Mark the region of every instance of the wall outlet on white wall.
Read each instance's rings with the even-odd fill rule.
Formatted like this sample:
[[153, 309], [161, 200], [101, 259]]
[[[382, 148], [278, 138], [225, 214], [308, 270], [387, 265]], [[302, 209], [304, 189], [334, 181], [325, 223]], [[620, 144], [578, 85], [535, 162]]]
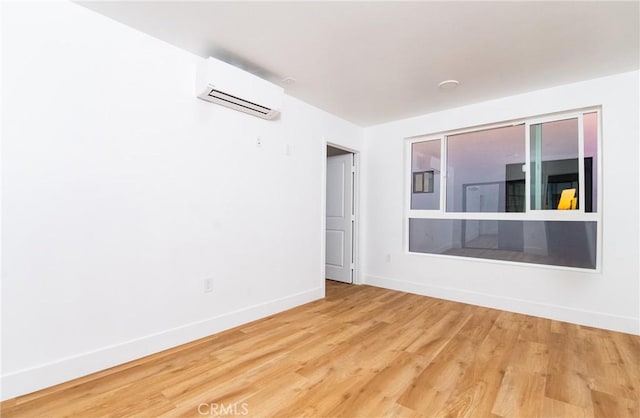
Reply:
[[204, 293], [209, 293], [213, 291], [213, 278], [208, 278], [204, 279]]

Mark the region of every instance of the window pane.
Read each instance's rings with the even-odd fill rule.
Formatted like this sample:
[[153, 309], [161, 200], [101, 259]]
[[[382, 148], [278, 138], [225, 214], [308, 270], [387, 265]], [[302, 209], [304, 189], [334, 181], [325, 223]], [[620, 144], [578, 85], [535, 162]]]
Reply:
[[525, 175], [522, 169], [525, 162], [525, 125], [517, 125], [462, 134], [447, 136], [447, 212], [525, 212]]
[[409, 251], [414, 252], [530, 263], [596, 269], [596, 243], [597, 223], [592, 221], [528, 221], [506, 220], [468, 220], [446, 219], [409, 219]]
[[597, 155], [597, 139], [598, 123], [597, 112], [583, 114], [584, 140], [584, 153], [585, 159], [584, 163], [585, 169], [585, 212], [597, 212], [597, 199], [598, 195], [597, 184], [597, 168], [598, 164]]
[[530, 130], [531, 186], [531, 210], [578, 209], [578, 192], [579, 188], [578, 179], [578, 119], [570, 119], [539, 124], [531, 125]]
[[440, 208], [440, 172], [441, 140], [432, 140], [412, 144], [412, 182], [411, 209], [436, 210]]

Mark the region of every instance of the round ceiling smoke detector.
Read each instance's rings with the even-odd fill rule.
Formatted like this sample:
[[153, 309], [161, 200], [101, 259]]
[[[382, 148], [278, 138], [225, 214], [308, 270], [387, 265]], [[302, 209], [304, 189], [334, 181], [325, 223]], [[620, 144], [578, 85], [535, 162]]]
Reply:
[[296, 79], [292, 77], [286, 77], [282, 79], [282, 83], [286, 85], [291, 85], [295, 83], [296, 81]]
[[458, 80], [456, 80], [450, 79], [452, 80], [447, 80], [443, 81], [438, 84], [438, 87], [443, 90], [448, 90], [455, 89], [460, 84]]

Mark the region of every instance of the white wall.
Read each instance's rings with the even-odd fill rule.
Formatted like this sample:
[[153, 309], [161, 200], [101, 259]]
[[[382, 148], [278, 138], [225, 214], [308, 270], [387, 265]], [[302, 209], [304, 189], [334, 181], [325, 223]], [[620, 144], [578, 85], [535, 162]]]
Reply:
[[[366, 158], [364, 173], [370, 186], [375, 185], [375, 194], [369, 188], [364, 205], [364, 228], [366, 232], [364, 268], [365, 281], [370, 284], [464, 302], [631, 333], [640, 334], [639, 236], [638, 193], [640, 189], [638, 165], [639, 72], [631, 72], [490, 101], [372, 127], [365, 130]], [[575, 109], [602, 104], [603, 156], [603, 256], [601, 273], [590, 273], [524, 265], [509, 265], [481, 260], [432, 256], [405, 252], [403, 229], [405, 214], [404, 190], [405, 184], [404, 138], [414, 136]]]
[[[152, 353], [324, 296], [322, 240], [322, 195], [325, 140], [359, 150], [362, 132], [358, 127], [286, 96], [281, 121], [266, 121], [195, 99], [194, 84], [197, 57], [117, 23], [73, 3], [3, 3], [2, 218], [2, 400]], [[203, 278], [213, 277], [213, 293], [203, 293]], [[256, 147], [256, 136], [262, 137], [262, 147]], [[289, 143], [292, 155], [285, 155]]]

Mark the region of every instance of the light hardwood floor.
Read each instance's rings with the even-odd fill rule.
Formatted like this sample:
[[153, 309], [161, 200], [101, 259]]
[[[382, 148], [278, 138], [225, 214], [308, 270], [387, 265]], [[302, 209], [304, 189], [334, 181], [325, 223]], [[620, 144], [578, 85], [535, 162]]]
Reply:
[[197, 416], [358, 417], [416, 416], [435, 417], [640, 417], [640, 337], [366, 286], [353, 286], [327, 281], [327, 298], [146, 358], [9, 401], [0, 405], [2, 417]]

